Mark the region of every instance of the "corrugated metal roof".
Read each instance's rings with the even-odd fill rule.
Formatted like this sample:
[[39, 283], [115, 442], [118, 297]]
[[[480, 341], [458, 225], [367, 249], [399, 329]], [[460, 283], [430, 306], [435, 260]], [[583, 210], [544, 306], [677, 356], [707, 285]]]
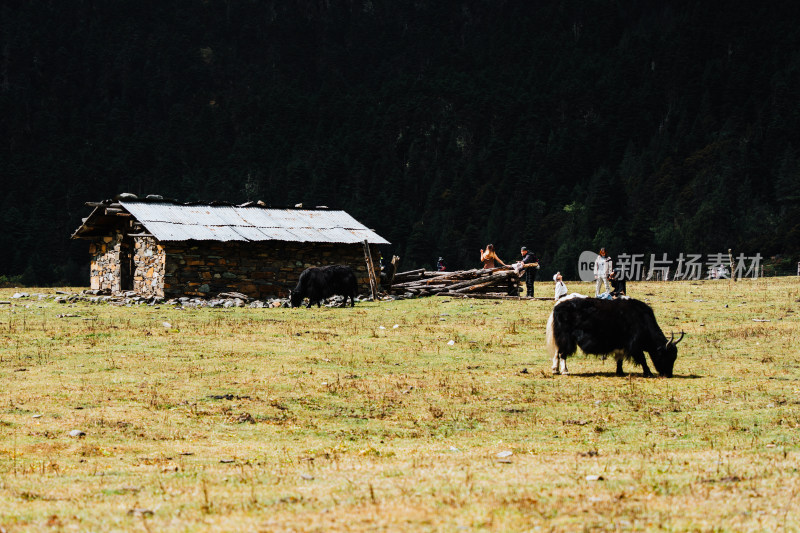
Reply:
[[370, 244], [388, 244], [390, 243], [343, 211], [269, 209], [261, 207], [243, 207], [196, 205], [191, 206], [162, 203], [121, 201], [122, 206], [129, 212], [156, 238], [161, 241], [207, 240], [216, 241], [259, 241], [276, 240], [294, 242], [360, 243], [366, 239]]

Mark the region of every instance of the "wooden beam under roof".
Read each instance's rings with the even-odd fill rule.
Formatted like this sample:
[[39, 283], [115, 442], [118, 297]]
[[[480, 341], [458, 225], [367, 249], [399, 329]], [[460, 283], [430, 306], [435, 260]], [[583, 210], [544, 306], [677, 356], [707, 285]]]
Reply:
[[115, 202], [85, 202], [86, 206], [95, 208], [100, 207], [109, 208], [122, 208], [122, 204]]

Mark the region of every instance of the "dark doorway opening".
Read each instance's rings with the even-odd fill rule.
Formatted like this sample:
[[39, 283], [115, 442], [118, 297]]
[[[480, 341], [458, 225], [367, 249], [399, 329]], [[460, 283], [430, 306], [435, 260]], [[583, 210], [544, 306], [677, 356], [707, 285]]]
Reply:
[[120, 290], [125, 291], [133, 290], [133, 285], [135, 269], [134, 260], [134, 243], [132, 238], [126, 235], [121, 242], [119, 255], [120, 265]]

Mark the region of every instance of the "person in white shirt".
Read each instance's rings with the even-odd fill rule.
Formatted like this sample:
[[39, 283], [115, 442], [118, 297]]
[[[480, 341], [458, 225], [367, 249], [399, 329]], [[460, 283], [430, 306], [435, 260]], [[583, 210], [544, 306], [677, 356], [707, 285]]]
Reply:
[[611, 264], [609, 260], [606, 259], [606, 253], [605, 248], [601, 248], [598, 256], [595, 262], [594, 269], [594, 277], [596, 280], [596, 290], [595, 297], [601, 296], [601, 288], [604, 284], [605, 290], [604, 292], [610, 292], [610, 288], [608, 278], [609, 268]]
[[563, 281], [562, 275], [558, 272], [554, 275], [553, 279], [555, 282], [555, 295], [554, 299], [557, 300], [567, 295], [568, 291], [566, 286]]

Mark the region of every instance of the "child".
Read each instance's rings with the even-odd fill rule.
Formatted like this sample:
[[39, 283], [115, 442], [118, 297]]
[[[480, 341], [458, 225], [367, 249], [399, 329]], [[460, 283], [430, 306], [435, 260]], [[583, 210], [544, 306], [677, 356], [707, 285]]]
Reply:
[[558, 272], [552, 277], [555, 282], [555, 300], [558, 300], [563, 297], [567, 295], [568, 291], [566, 286], [563, 281], [562, 275]]

